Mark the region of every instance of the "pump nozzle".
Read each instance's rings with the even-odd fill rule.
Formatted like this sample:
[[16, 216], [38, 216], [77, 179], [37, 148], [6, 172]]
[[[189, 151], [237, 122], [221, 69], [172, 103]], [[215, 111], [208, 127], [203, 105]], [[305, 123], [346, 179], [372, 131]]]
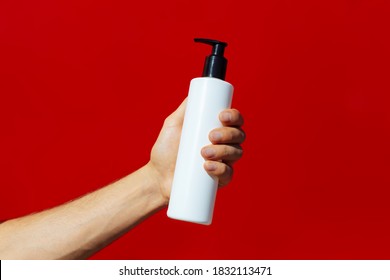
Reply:
[[213, 46], [212, 51], [210, 55], [206, 57], [203, 72], [203, 77], [211, 77], [218, 78], [223, 80], [225, 79], [227, 64], [227, 60], [224, 56], [224, 50], [226, 46], [227, 48], [227, 43], [215, 40], [209, 39], [199, 38], [195, 38], [194, 41], [200, 43], [208, 44]]

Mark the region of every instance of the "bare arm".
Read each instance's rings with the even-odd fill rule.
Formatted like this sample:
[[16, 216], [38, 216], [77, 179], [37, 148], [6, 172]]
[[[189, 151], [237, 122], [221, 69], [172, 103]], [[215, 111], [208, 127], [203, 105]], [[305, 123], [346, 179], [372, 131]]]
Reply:
[[[75, 259], [86, 258], [118, 238], [151, 214], [166, 206], [169, 200], [170, 189], [177, 153], [184, 113], [185, 101], [170, 117], [169, 115], [152, 150], [150, 162], [130, 175], [108, 186], [63, 205], [45, 211], [20, 218], [7, 221], [0, 225], [0, 259]], [[231, 118], [224, 121], [221, 114], [221, 120], [226, 127], [213, 131], [222, 136], [217, 141], [209, 134], [213, 144], [205, 148], [202, 153], [206, 160], [205, 167], [209, 173], [219, 177], [221, 184], [226, 184], [231, 180], [232, 172], [232, 164], [241, 157], [242, 151], [238, 145], [244, 141], [245, 135], [239, 127], [242, 123], [241, 115], [235, 110], [225, 111]], [[205, 152], [207, 148], [214, 150], [214, 155]]]
[[85, 258], [102, 248], [137, 224], [143, 219], [164, 205], [163, 198], [155, 187], [154, 177], [148, 175], [153, 172], [148, 164], [130, 175], [104, 188], [61, 206], [35, 214], [5, 222], [0, 227], [0, 259], [76, 259]]

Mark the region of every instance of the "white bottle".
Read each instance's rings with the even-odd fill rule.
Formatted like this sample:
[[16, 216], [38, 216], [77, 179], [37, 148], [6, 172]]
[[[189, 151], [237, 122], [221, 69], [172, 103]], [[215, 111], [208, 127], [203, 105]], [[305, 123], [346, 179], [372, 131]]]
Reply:
[[211, 224], [218, 185], [218, 179], [210, 176], [204, 169], [204, 159], [201, 155], [201, 149], [211, 143], [209, 139], [209, 132], [215, 128], [222, 127], [219, 117], [219, 113], [225, 109], [230, 108], [233, 91], [233, 86], [224, 80], [226, 71], [227, 61], [223, 54], [226, 43], [214, 40], [206, 39], [195, 39], [195, 42], [199, 42], [209, 44], [213, 46], [212, 54], [206, 57], [203, 73], [203, 77], [193, 79], [190, 84], [189, 92], [177, 159], [167, 215], [171, 218], [190, 222], [203, 224], [207, 225]]

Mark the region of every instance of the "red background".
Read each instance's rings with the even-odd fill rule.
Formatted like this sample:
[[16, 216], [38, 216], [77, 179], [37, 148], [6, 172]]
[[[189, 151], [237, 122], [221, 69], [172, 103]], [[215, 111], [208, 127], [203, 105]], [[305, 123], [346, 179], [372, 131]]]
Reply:
[[172, 1], [14, 1], [2, 0], [0, 4], [0, 130], [0, 178], [1, 182], [0, 219], [4, 220], [55, 206], [103, 186], [135, 170], [147, 162], [150, 150], [165, 119], [186, 96], [190, 79], [199, 75], [209, 47], [193, 44], [193, 37], [209, 37], [229, 42], [226, 53], [229, 61], [227, 80], [235, 86], [233, 106], [242, 112], [246, 120], [247, 141], [244, 145], [245, 155], [236, 166], [234, 179], [230, 186], [219, 191], [213, 224], [209, 227], [169, 220], [163, 210], [93, 257], [99, 259], [380, 259], [390, 259], [390, 206], [389, 202], [390, 174], [390, 75], [389, 5], [387, 1], [350, 0], [246, 1]]

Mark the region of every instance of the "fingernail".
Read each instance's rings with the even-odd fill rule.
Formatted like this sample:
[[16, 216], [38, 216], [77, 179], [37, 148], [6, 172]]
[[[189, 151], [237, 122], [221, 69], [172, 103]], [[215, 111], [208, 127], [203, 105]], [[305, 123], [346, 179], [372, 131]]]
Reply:
[[217, 165], [215, 163], [211, 162], [207, 162], [206, 165], [206, 170], [209, 171], [215, 171], [217, 169]]
[[221, 115], [221, 120], [225, 122], [230, 122], [232, 119], [232, 114], [228, 112], [223, 112]]
[[203, 151], [203, 153], [206, 155], [204, 156], [211, 157], [215, 156], [215, 152], [214, 149], [210, 148], [205, 148]]
[[210, 134], [212, 140], [215, 141], [221, 140], [222, 138], [222, 133], [218, 132], [213, 132], [212, 134], [211, 132], [211, 136]]

